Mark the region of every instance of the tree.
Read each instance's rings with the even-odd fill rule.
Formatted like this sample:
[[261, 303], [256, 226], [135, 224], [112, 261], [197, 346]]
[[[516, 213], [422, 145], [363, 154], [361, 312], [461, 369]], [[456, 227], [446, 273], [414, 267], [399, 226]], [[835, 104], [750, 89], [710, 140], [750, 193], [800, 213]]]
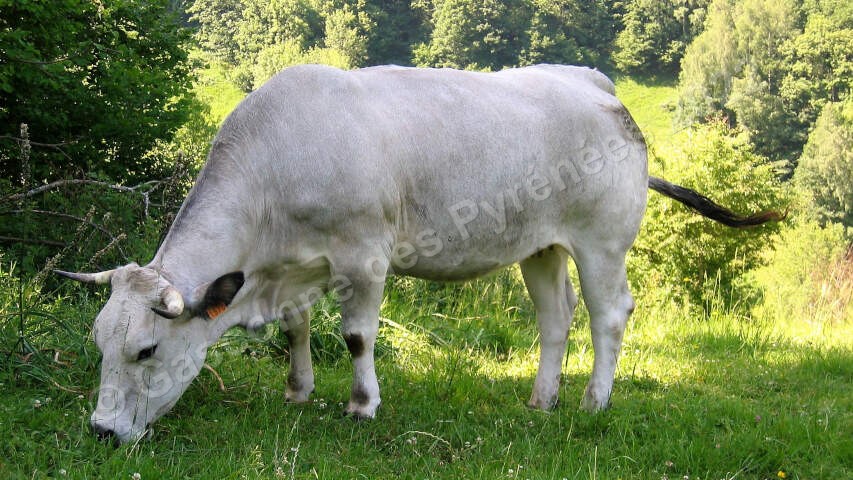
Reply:
[[604, 67], [615, 32], [614, 18], [604, 1], [546, 0], [532, 0], [531, 5], [534, 12], [526, 34], [527, 44], [523, 46], [517, 65], [525, 65], [541, 63], [580, 64], [600, 67]]
[[[816, 12], [809, 17], [803, 33], [785, 45], [782, 50], [786, 72], [782, 80], [780, 91], [781, 100], [792, 118], [790, 123], [795, 126], [789, 134], [798, 146], [805, 144], [808, 132], [827, 103], [840, 101], [849, 97], [853, 83], [853, 16], [847, 19], [837, 17], [833, 18]], [[844, 27], [845, 23], [851, 26]]]
[[330, 4], [326, 7], [329, 9], [322, 14], [325, 22], [324, 38], [323, 42], [326, 48], [336, 51], [343, 57], [347, 59], [347, 68], [352, 68], [364, 65], [368, 58], [368, 45], [370, 33], [375, 25], [365, 10], [366, 5], [364, 0], [359, 0], [351, 5], [346, 3], [339, 5]]
[[800, 34], [798, 9], [793, 0], [715, 0], [709, 7], [707, 23], [705, 29], [688, 48], [683, 59], [679, 83], [680, 96], [677, 114], [682, 123], [690, 123], [721, 115], [728, 118], [729, 122], [744, 127], [754, 141], [759, 152], [774, 159], [792, 159], [802, 144], [791, 138], [792, 131], [800, 127], [792, 118], [779, 98], [780, 90], [786, 67], [782, 52], [786, 44]]
[[702, 29], [709, 0], [632, 0], [626, 6], [626, 12], [622, 19], [624, 26], [616, 38], [613, 59], [616, 67], [623, 72], [647, 74], [673, 74], [677, 72], [686, 47]]
[[556, 63], [577, 63], [600, 65], [606, 57], [613, 38], [613, 20], [603, 0], [588, 1], [568, 0], [515, 0], [504, 2], [489, 0], [436, 0], [423, 7], [432, 13], [431, 18], [434, 28], [429, 41], [414, 48], [414, 63], [421, 65], [487, 70], [498, 70], [506, 67], [545, 62]]
[[853, 4], [847, 0], [803, 0], [803, 11], [808, 16], [815, 14], [820, 14], [826, 18], [839, 29], [848, 29], [853, 28]]
[[185, 47], [190, 34], [180, 26], [178, 18], [169, 11], [166, 0], [139, 2], [125, 0], [40, 2], [19, 0], [0, 2], [0, 156], [0, 168], [12, 177], [20, 173], [16, 141], [20, 123], [27, 123], [33, 142], [32, 173], [37, 180], [85, 172], [106, 175], [116, 180], [137, 179], [156, 174], [142, 157], [158, 139], [169, 139], [188, 116], [192, 104], [190, 65]]
[[418, 6], [418, 1], [400, 0], [368, 0], [365, 9], [375, 23], [375, 27], [369, 37], [368, 44], [368, 55], [367, 64], [374, 65], [394, 64], [403, 65], [411, 65], [413, 56], [413, 46], [424, 42], [428, 39], [429, 31], [428, 21], [430, 17], [425, 8]]
[[303, 50], [317, 45], [322, 38], [323, 28], [322, 16], [316, 5], [308, 0], [243, 0], [242, 19], [237, 28], [236, 37], [240, 52], [240, 62], [253, 63], [255, 55], [265, 48], [290, 42], [296, 44]]
[[823, 222], [838, 222], [849, 228], [853, 228], [853, 155], [853, 99], [848, 98], [845, 102], [828, 102], [823, 109], [808, 140], [794, 178], [809, 194], [818, 217]]
[[414, 61], [417, 65], [482, 70], [486, 69], [493, 70], [516, 64], [532, 13], [524, 0], [512, 0], [508, 2], [501, 2], [494, 0], [444, 0], [436, 3], [433, 19], [434, 27], [430, 41], [415, 48], [414, 53]]
[[193, 20], [199, 22], [197, 38], [213, 59], [223, 60], [229, 64], [231, 78], [238, 87], [247, 92], [257, 88], [281, 69], [298, 63], [323, 63], [342, 68], [352, 68], [365, 65], [369, 58], [369, 48], [375, 24], [370, 14], [371, 7], [365, 0], [197, 0], [192, 4]]
[[735, 26], [735, 37], [739, 61], [743, 63], [740, 74], [732, 80], [730, 95], [725, 106], [734, 113], [737, 123], [746, 129], [760, 153], [775, 160], [783, 159], [792, 161], [802, 147], [802, 141], [798, 141], [795, 133], [804, 128], [786, 110], [779, 93], [786, 69], [785, 61], [782, 52], [786, 44], [796, 38], [800, 31], [798, 24], [799, 17], [797, 7], [793, 1], [762, 0], [747, 0], [736, 9]]
[[233, 66], [239, 62], [240, 52], [239, 44], [235, 33], [243, 19], [243, 0], [195, 0], [187, 9], [191, 19], [197, 26], [195, 37], [201, 47], [214, 58], [225, 62]]

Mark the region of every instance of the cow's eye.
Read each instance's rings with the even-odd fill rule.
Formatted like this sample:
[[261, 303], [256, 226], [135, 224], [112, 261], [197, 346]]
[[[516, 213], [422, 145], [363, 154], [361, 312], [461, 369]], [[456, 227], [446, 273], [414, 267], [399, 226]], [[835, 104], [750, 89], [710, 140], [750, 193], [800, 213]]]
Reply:
[[150, 347], [145, 349], [144, 349], [139, 352], [137, 357], [137, 361], [142, 361], [149, 358], [155, 353], [157, 346], [158, 345], [154, 345]]

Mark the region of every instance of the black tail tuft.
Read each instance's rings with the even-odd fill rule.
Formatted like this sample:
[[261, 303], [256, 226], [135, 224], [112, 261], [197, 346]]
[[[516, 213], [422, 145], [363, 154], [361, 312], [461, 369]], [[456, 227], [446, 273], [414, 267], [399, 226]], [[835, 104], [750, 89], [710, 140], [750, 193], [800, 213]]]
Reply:
[[767, 211], [749, 216], [743, 216], [717, 204], [710, 199], [693, 190], [676, 185], [656, 177], [649, 177], [649, 188], [680, 202], [704, 216], [727, 226], [737, 228], [745, 228], [759, 225], [771, 221], [780, 221], [786, 218], [788, 212], [782, 213], [775, 211]]

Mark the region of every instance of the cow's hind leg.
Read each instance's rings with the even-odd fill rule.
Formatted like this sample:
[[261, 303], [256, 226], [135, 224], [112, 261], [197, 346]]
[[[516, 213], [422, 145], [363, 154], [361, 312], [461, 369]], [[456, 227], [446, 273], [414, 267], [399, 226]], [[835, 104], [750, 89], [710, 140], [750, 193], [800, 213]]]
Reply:
[[557, 404], [561, 372], [561, 367], [566, 348], [566, 344], [574, 310], [577, 304], [577, 298], [567, 277], [567, 252], [559, 247], [553, 246], [539, 252], [521, 262], [521, 271], [530, 296], [534, 304], [540, 335], [540, 360], [531, 398], [528, 403], [529, 407], [547, 410], [552, 408]]
[[302, 312], [295, 312], [284, 316], [280, 322], [281, 328], [288, 340], [290, 349], [290, 370], [288, 376], [285, 397], [286, 401], [296, 403], [307, 402], [314, 389], [314, 376], [310, 351], [310, 338], [309, 334], [310, 322], [310, 310]]
[[628, 287], [625, 265], [625, 253], [620, 250], [609, 252], [602, 249], [578, 249], [576, 260], [584, 299], [590, 314], [590, 326], [594, 351], [593, 371], [581, 405], [584, 410], [597, 411], [608, 407], [618, 357], [627, 320], [634, 308], [634, 303]]

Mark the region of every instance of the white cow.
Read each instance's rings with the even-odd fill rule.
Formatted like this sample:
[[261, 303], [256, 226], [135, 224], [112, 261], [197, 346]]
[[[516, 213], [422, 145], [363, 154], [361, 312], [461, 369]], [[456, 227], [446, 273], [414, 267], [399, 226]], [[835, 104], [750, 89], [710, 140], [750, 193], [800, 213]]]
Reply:
[[203, 365], [207, 348], [232, 326], [255, 328], [279, 318], [292, 346], [286, 400], [305, 403], [314, 388], [307, 309], [326, 291], [337, 291], [341, 304], [342, 328], [355, 368], [347, 414], [373, 418], [380, 403], [373, 353], [386, 275], [394, 273], [435, 280], [466, 280], [518, 262], [534, 305], [540, 332], [540, 361], [529, 406], [546, 410], [556, 405], [562, 360], [577, 298], [566, 275], [569, 256], [576, 262], [590, 316], [595, 359], [581, 407], [592, 412], [607, 407], [625, 325], [634, 305], [626, 280], [625, 257], [639, 229], [650, 187], [687, 204], [705, 215], [733, 226], [751, 225], [779, 217], [773, 213], [741, 218], [694, 192], [648, 176], [645, 143], [633, 119], [614, 95], [614, 85], [605, 75], [587, 68], [545, 65], [487, 73], [382, 66], [352, 71], [309, 65], [286, 69], [244, 100], [227, 119], [213, 143], [209, 158], [154, 259], [144, 267], [134, 264], [95, 274], [61, 273], [77, 280], [112, 284], [112, 295], [94, 323], [94, 337], [103, 354], [100, 393], [91, 423], [97, 434], [129, 442], [173, 406]]

